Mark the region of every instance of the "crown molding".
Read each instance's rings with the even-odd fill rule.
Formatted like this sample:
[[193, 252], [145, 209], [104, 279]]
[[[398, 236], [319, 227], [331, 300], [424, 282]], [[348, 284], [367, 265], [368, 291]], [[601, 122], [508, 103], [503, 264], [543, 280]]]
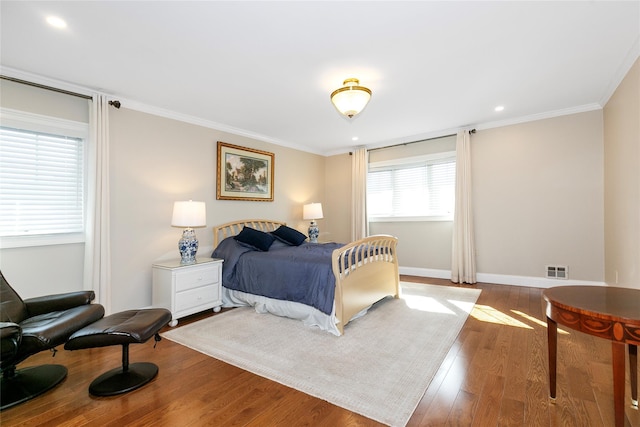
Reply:
[[482, 130], [508, 126], [518, 124], [554, 118], [569, 115], [592, 111], [601, 110], [602, 106], [596, 103], [591, 103], [574, 107], [529, 115], [498, 121], [488, 122], [471, 126], [478, 130]]
[[620, 65], [616, 73], [611, 80], [604, 93], [600, 101], [600, 105], [605, 106], [633, 65], [640, 56], [640, 36], [639, 36], [628, 52], [625, 58]]
[[[472, 129], [483, 130], [542, 120], [597, 110], [601, 110], [602, 106], [596, 103], [592, 103], [579, 106], [530, 115], [517, 117], [504, 120], [474, 124], [468, 124], [455, 128], [451, 128], [389, 140], [366, 146], [369, 150], [382, 147], [404, 144], [443, 137], [457, 134], [458, 131]], [[350, 150], [343, 150], [324, 154], [325, 156], [342, 154]]]
[[120, 98], [119, 99], [123, 107], [134, 110], [183, 122], [192, 124], [236, 135], [250, 138], [280, 146], [320, 155], [325, 155], [322, 153], [303, 146], [242, 129], [237, 128], [208, 120], [145, 104], [137, 101]]
[[[153, 106], [133, 100], [120, 97], [77, 85], [6, 67], [0, 66], [0, 74], [95, 97], [100, 94], [120, 101], [123, 107], [142, 112], [236, 135], [250, 138], [280, 146], [327, 157], [333, 155], [344, 154], [354, 149], [350, 147], [329, 152], [324, 152], [290, 142], [235, 127]], [[461, 127], [444, 129], [385, 141], [365, 147], [371, 149], [391, 145], [436, 138], [454, 134], [458, 131], [474, 128], [480, 130], [502, 127], [602, 109], [603, 103], [592, 103], [579, 106], [498, 121], [474, 124], [467, 124]], [[611, 88], [604, 99], [608, 100], [637, 58], [640, 47], [640, 37], [630, 52], [619, 72], [621, 76], [618, 80], [611, 82]]]
[[94, 97], [101, 92], [86, 87], [66, 82], [19, 70], [4, 66], [0, 66], [0, 74], [10, 77], [50, 87], [80, 94], [93, 97]]
[[106, 96], [111, 99], [117, 99], [121, 102], [123, 107], [134, 110], [199, 126], [250, 138], [285, 147], [320, 155], [325, 155], [324, 153], [290, 142], [273, 138], [253, 132], [188, 115], [157, 107], [133, 100], [102, 92], [97, 90], [74, 84], [15, 69], [8, 67], [0, 66], [0, 74], [10, 77], [85, 95], [95, 97], [101, 94]]

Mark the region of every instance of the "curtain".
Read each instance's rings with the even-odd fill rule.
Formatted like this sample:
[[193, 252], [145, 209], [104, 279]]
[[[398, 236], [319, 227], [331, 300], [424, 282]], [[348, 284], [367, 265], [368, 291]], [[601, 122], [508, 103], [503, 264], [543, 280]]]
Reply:
[[368, 225], [366, 209], [366, 186], [368, 166], [368, 153], [365, 147], [359, 147], [352, 153], [352, 203], [351, 240], [354, 241], [368, 236]]
[[455, 283], [476, 283], [476, 271], [475, 248], [473, 224], [472, 203], [471, 162], [470, 135], [466, 130], [457, 132], [456, 149], [456, 174], [455, 207], [453, 227], [452, 256], [452, 264], [451, 281]]
[[86, 289], [94, 290], [96, 294], [96, 301], [104, 306], [107, 314], [111, 313], [111, 295], [110, 274], [111, 270], [110, 247], [109, 194], [109, 107], [107, 98], [103, 95], [96, 95], [92, 104], [91, 125], [91, 135], [89, 147], [89, 174], [87, 212], [87, 229], [85, 245], [84, 281]]

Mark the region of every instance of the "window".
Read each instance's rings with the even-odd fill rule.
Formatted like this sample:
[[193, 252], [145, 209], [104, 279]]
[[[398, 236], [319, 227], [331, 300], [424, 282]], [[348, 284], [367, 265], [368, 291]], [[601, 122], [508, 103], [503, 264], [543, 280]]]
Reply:
[[[67, 243], [84, 241], [85, 213], [85, 143], [87, 128], [86, 124], [70, 125], [69, 121], [47, 118], [47, 127], [35, 120], [21, 127], [4, 126], [9, 123], [16, 124], [3, 113], [3, 124], [0, 128], [0, 237], [2, 241], [2, 247], [8, 247]], [[22, 113], [21, 117], [22, 121], [31, 114]], [[33, 130], [38, 128], [54, 131], [48, 132]], [[55, 122], [58, 128], [50, 125]]]
[[451, 220], [453, 216], [455, 197], [455, 152], [447, 152], [436, 155], [423, 156], [409, 159], [400, 159], [370, 164], [367, 181], [367, 207], [369, 221], [434, 220]]

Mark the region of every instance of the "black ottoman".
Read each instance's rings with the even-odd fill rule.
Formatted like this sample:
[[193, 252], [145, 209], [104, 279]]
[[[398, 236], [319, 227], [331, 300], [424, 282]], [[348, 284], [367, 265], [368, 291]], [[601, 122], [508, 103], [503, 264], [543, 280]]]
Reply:
[[113, 314], [103, 318], [74, 333], [65, 344], [65, 350], [75, 350], [116, 345], [122, 345], [122, 367], [111, 370], [101, 375], [92, 382], [89, 388], [89, 393], [96, 396], [110, 396], [125, 393], [137, 389], [152, 380], [158, 374], [158, 367], [152, 363], [142, 362], [129, 364], [129, 343], [143, 343], [155, 335], [156, 341], [160, 341], [159, 330], [171, 321], [172, 315], [168, 309], [152, 309], [131, 310]]

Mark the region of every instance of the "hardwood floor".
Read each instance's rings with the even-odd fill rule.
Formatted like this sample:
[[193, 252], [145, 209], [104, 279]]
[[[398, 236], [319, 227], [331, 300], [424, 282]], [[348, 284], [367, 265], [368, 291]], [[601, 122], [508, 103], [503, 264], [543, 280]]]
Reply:
[[[476, 306], [407, 425], [415, 426], [612, 426], [614, 418], [610, 345], [607, 341], [575, 332], [558, 335], [558, 396], [555, 404], [549, 403], [546, 334], [540, 289], [489, 284], [477, 284], [483, 290]], [[158, 377], [142, 389], [116, 397], [96, 398], [88, 396], [88, 385], [98, 375], [121, 364], [121, 348], [113, 347], [74, 351], [59, 350], [53, 359], [48, 352], [40, 353], [24, 362], [21, 366], [58, 362], [68, 367], [69, 373], [65, 381], [55, 389], [31, 401], [0, 413], [0, 424], [4, 427], [22, 425], [56, 426], [109, 425], [197, 426], [202, 425], [275, 426], [380, 426], [376, 422], [323, 401], [209, 357], [165, 339], [154, 348], [154, 341], [130, 346], [130, 361], [152, 361], [161, 368]], [[640, 426], [640, 412], [630, 407], [628, 372], [627, 374], [626, 426]], [[403, 280], [451, 286], [450, 281], [403, 276]], [[208, 313], [181, 320], [179, 326], [214, 314]]]

